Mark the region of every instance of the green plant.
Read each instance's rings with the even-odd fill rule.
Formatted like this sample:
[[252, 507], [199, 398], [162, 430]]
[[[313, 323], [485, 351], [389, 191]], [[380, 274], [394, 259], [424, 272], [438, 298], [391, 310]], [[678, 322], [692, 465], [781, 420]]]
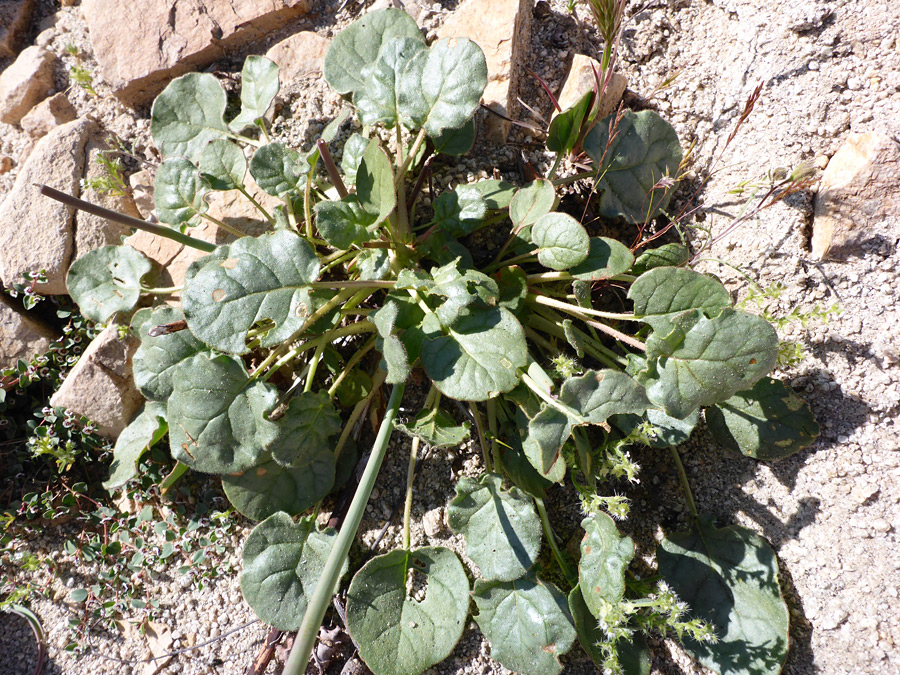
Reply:
[[93, 86], [93, 76], [90, 70], [86, 67], [80, 64], [76, 64], [71, 67], [69, 73], [71, 81], [83, 89], [92, 96], [99, 96]]
[[[589, 655], [610, 672], [649, 673], [649, 631], [675, 635], [702, 663], [722, 673], [777, 673], [787, 654], [788, 618], [772, 548], [745, 527], [716, 528], [695, 506], [676, 446], [688, 438], [705, 408], [716, 438], [745, 455], [770, 460], [809, 445], [818, 429], [807, 406], [784, 384], [767, 376], [777, 363], [778, 338], [765, 319], [735, 309], [722, 283], [689, 269], [687, 248], [672, 244], [638, 254], [614, 239], [595, 236], [559, 206], [558, 185], [584, 180], [597, 189], [601, 217], [638, 224], [665, 212], [682, 155], [674, 130], [653, 111], [619, 113], [586, 130], [587, 105], [551, 128], [547, 145], [560, 156], [582, 142], [593, 168], [579, 175], [516, 186], [494, 179], [456, 186], [422, 205], [422, 170], [435, 154], [462, 155], [473, 145], [475, 113], [487, 79], [484, 55], [464, 38], [426, 44], [413, 20], [398, 10], [371, 12], [336, 37], [324, 60], [324, 76], [335, 90], [351, 97], [365, 132], [347, 139], [339, 168], [327, 148], [343, 118], [328, 126], [315, 147], [303, 154], [269, 138], [263, 117], [278, 89], [277, 67], [263, 57], [249, 57], [242, 72], [241, 113], [226, 123], [226, 94], [212, 75], [193, 73], [173, 81], [153, 104], [151, 130], [164, 158], [155, 183], [158, 217], [172, 229], [126, 221], [206, 251], [187, 271], [179, 309], [165, 304], [135, 312], [130, 325], [142, 343], [134, 358], [134, 376], [149, 403], [117, 441], [110, 489], [139, 476], [141, 457], [166, 435], [178, 468], [219, 475], [233, 508], [259, 523], [244, 544], [241, 584], [246, 600], [262, 620], [298, 634], [285, 673], [303, 672], [332, 596], [348, 568], [348, 555], [394, 428], [412, 438], [402, 546], [355, 569], [347, 591], [347, 623], [362, 656], [375, 673], [419, 673], [448, 656], [461, 636], [474, 598], [477, 623], [499, 662], [520, 673], [555, 673], [577, 637]], [[616, 481], [635, 481], [638, 470], [627, 449], [637, 443], [671, 450], [694, 524], [688, 533], [666, 535], [657, 554], [659, 575], [642, 580], [631, 569], [636, 547], [603, 509], [623, 519], [628, 503], [615, 492]], [[473, 591], [456, 553], [441, 547], [411, 548], [409, 530], [414, 471], [420, 445], [439, 448], [463, 442], [472, 428], [455, 417], [455, 400], [469, 409], [481, 450], [482, 474], [460, 480], [447, 514], [480, 570]], [[87, 316], [101, 323], [134, 310], [153, 264], [129, 247], [104, 247], [73, 263], [67, 285]], [[206, 192], [240, 190], [248, 169], [259, 187], [282, 202], [272, 213], [259, 209], [274, 231], [213, 247], [182, 233], [206, 215]], [[391, 389], [368, 460], [339, 532], [318, 527], [315, 516], [329, 495], [342, 487], [356, 458], [350, 434], [386, 382]], [[560, 549], [543, 498], [547, 488], [568, 478], [583, 503], [585, 535], [577, 562]], [[427, 392], [417, 415], [397, 420], [405, 388], [413, 373], [424, 372]], [[631, 311], [609, 311], [614, 284], [626, 288]], [[474, 233], [500, 235], [502, 244], [488, 250], [474, 243]], [[551, 550], [554, 572], [536, 563], [543, 543]]]

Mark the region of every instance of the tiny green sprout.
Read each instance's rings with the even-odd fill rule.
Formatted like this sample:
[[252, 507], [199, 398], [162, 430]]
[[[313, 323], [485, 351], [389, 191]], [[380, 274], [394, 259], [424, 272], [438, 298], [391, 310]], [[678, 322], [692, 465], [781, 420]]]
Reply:
[[99, 95], [93, 87], [93, 76], [90, 70], [79, 64], [73, 66], [70, 70], [70, 79], [89, 94], [95, 97]]
[[582, 370], [577, 361], [572, 357], [566, 354], [561, 353], [551, 358], [551, 364], [555, 375], [562, 379], [567, 379], [580, 373]]
[[79, 48], [73, 43], [67, 43], [64, 48], [65, 52], [74, 57], [78, 58], [80, 53]]

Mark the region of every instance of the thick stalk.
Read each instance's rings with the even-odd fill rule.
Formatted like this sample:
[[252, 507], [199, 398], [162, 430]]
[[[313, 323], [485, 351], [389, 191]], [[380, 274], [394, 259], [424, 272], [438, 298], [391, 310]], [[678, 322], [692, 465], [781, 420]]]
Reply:
[[243, 186], [239, 185], [236, 189], [248, 199], [251, 203], [264, 217], [269, 223], [274, 225], [274, 219], [268, 212]]
[[355, 494], [304, 616], [289, 657], [283, 671], [284, 675], [301, 675], [305, 671], [324, 617], [338, 583], [341, 571], [359, 527], [368, 501], [386, 452], [405, 386], [399, 383], [393, 387], [388, 404], [368, 461]]
[[585, 314], [613, 320], [636, 320], [635, 314], [603, 312], [602, 311], [570, 304], [549, 298], [545, 296], [532, 293], [528, 293], [526, 300], [532, 302], [554, 308], [572, 314]]
[[383, 383], [387, 375], [386, 371], [379, 369], [372, 377], [373, 384], [370, 393], [356, 404], [344, 425], [343, 431], [335, 447], [334, 453], [336, 460], [340, 457], [344, 447], [352, 432], [354, 427], [359, 419], [370, 405], [372, 399]]
[[209, 253], [215, 251], [216, 245], [212, 243], [185, 235], [177, 230], [136, 218], [107, 209], [77, 198], [45, 185], [37, 184], [41, 194], [72, 207], [124, 225], [145, 231], [177, 242], [189, 247]]
[[349, 360], [342, 371], [334, 380], [328, 391], [329, 398], [334, 398], [340, 385], [343, 380], [362, 359], [375, 345], [377, 336], [372, 336]]
[[410, 551], [410, 521], [414, 482], [415, 478], [415, 470], [420, 439], [417, 437], [413, 437], [411, 446], [408, 470], [403, 519], [403, 547], [406, 551]]

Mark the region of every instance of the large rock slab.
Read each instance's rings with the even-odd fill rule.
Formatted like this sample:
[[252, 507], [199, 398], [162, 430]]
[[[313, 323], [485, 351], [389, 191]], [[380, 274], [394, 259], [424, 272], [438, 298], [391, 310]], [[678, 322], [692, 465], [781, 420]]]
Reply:
[[14, 57], [25, 43], [34, 8], [34, 0], [0, 0], [0, 59]]
[[95, 56], [106, 81], [111, 85], [116, 96], [130, 106], [148, 103], [173, 78], [222, 58], [226, 51], [258, 39], [309, 11], [310, 0], [129, 0], [84, 0], [82, 7], [89, 30]]
[[[488, 71], [488, 83], [483, 96], [483, 103], [507, 117], [515, 119], [519, 112], [518, 89], [523, 72], [522, 63], [530, 47], [532, 12], [535, 0], [464, 0], [438, 31], [440, 38], [466, 37], [477, 43], [485, 53]], [[490, 115], [487, 120], [487, 137], [496, 143], [505, 141], [510, 129], [510, 123], [495, 115]]]
[[0, 74], [0, 121], [10, 124], [17, 124], [38, 103], [49, 95], [53, 88], [53, 68], [56, 56], [42, 47], [32, 46], [22, 51], [13, 63]]
[[[831, 159], [823, 174], [816, 199], [811, 245], [813, 257], [840, 260], [852, 255], [861, 255], [866, 240], [893, 230], [896, 235], [896, 225], [900, 223], [900, 143], [888, 136], [877, 132], [860, 134], [852, 133]], [[886, 220], [893, 220], [895, 227], [883, 226]]]
[[30, 360], [34, 355], [46, 353], [51, 341], [58, 337], [55, 331], [31, 318], [25, 313], [21, 312], [15, 307], [0, 292], [0, 370], [14, 366], [18, 359]]
[[132, 358], [139, 344], [139, 340], [129, 334], [124, 340], [119, 338], [118, 327], [111, 324], [93, 340], [50, 401], [51, 406], [61, 406], [86, 417], [96, 423], [98, 433], [110, 439], [116, 438], [135, 415], [144, 400], [134, 383], [131, 366]]
[[311, 31], [303, 31], [289, 37], [270, 48], [264, 55], [279, 66], [279, 78], [283, 86], [289, 86], [294, 80], [312, 77], [320, 77], [322, 73], [324, 56], [330, 44], [330, 40]]
[[0, 281], [7, 287], [21, 279], [23, 273], [46, 270], [47, 283], [39, 285], [36, 290], [43, 294], [66, 294], [65, 276], [72, 257], [74, 216], [70, 208], [39, 194], [36, 183], [43, 183], [62, 191], [77, 195], [85, 159], [85, 145], [96, 124], [91, 120], [80, 119], [58, 127], [38, 141], [22, 168], [12, 188], [0, 206]]
[[34, 140], [44, 136], [57, 126], [75, 120], [77, 116], [76, 111], [64, 93], [60, 92], [40, 102], [23, 117], [20, 123], [23, 130]]
[[[576, 54], [574, 58], [565, 82], [557, 100], [563, 111], [573, 107], [586, 93], [595, 89], [596, 81], [594, 69], [601, 78], [602, 72], [598, 61], [586, 55]], [[621, 99], [627, 85], [627, 77], [614, 71], [601, 98], [597, 121], [614, 112]]]

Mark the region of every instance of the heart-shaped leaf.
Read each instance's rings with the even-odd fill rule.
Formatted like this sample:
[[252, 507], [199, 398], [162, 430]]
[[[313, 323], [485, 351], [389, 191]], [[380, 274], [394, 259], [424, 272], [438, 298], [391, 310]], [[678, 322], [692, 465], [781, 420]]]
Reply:
[[472, 307], [462, 311], [459, 319], [442, 334], [426, 338], [421, 350], [421, 359], [427, 374], [442, 393], [457, 400], [474, 401], [486, 400], [512, 389], [519, 381], [519, 369], [524, 368], [527, 361], [527, 347], [523, 329], [512, 313], [504, 308]]
[[643, 274], [633, 283], [628, 293], [628, 298], [634, 302], [634, 312], [636, 316], [653, 327], [654, 331], [662, 336], [668, 335], [673, 328], [671, 320], [675, 316], [687, 310], [700, 309], [707, 317], [715, 317], [723, 308], [731, 307], [731, 298], [726, 288], [715, 278], [698, 273], [686, 268], [670, 267], [658, 267]]
[[248, 468], [222, 476], [223, 489], [231, 504], [243, 515], [253, 520], [263, 520], [280, 510], [292, 515], [297, 515], [309, 509], [329, 494], [334, 486], [336, 468], [334, 454], [327, 449], [314, 452], [303, 452], [303, 458], [294, 458], [295, 465], [287, 468], [275, 461], [269, 453], [262, 454], [255, 464]]
[[424, 39], [415, 21], [405, 11], [394, 9], [386, 9], [368, 13], [335, 36], [325, 56], [323, 67], [324, 78], [334, 90], [341, 94], [352, 92], [365, 88], [367, 75], [372, 64], [376, 62], [383, 45], [398, 37], [414, 38], [424, 44]]
[[141, 294], [141, 279], [152, 270], [152, 264], [143, 254], [128, 246], [106, 246], [89, 252], [74, 262], [69, 269], [66, 281], [68, 292], [79, 306], [81, 312], [86, 318], [99, 323], [104, 323], [116, 313], [130, 311], [137, 303]]
[[592, 614], [598, 619], [602, 619], [606, 614], [610, 605], [617, 605], [624, 597], [625, 585], [625, 572], [634, 555], [634, 544], [631, 538], [620, 534], [612, 518], [605, 513], [597, 512], [582, 521], [581, 526], [585, 531], [585, 535], [581, 542], [581, 558], [579, 564], [579, 583], [584, 600]]
[[433, 202], [434, 214], [433, 223], [444, 233], [453, 237], [461, 237], [469, 234], [475, 230], [483, 223], [487, 213], [487, 204], [478, 190], [468, 185], [461, 185], [451, 191], [445, 191]]
[[151, 135], [165, 158], [180, 156], [194, 162], [198, 161], [206, 145], [212, 140], [223, 137], [229, 132], [223, 116], [227, 105], [226, 94], [214, 76], [207, 73], [189, 73], [172, 81], [154, 101], [151, 112]]
[[416, 128], [424, 128], [431, 138], [439, 137], [446, 129], [458, 129], [467, 123], [477, 109], [487, 81], [487, 68], [484, 54], [478, 45], [464, 37], [437, 40], [430, 48], [420, 51], [410, 59], [399, 81], [399, 105], [404, 121]]
[[380, 122], [391, 128], [399, 121], [398, 102], [398, 85], [401, 74], [411, 58], [426, 47], [420, 36], [416, 38], [404, 37], [394, 38], [383, 44], [377, 59], [368, 72], [363, 88], [355, 90], [354, 102], [360, 122], [365, 125], [371, 125]]
[[539, 179], [516, 191], [509, 205], [509, 216], [514, 226], [519, 230], [527, 226], [532, 225], [541, 217], [551, 212], [557, 203], [555, 190], [551, 181]]
[[[416, 675], [449, 656], [463, 632], [469, 605], [469, 584], [463, 567], [455, 553], [446, 548], [426, 547], [412, 551], [398, 550], [371, 559], [356, 575], [350, 585], [347, 598], [347, 620], [350, 633], [359, 646], [359, 653], [375, 675]], [[423, 575], [427, 584], [423, 599], [410, 598], [407, 593], [407, 579], [410, 574]]]
[[396, 206], [396, 194], [394, 188], [394, 179], [391, 164], [384, 151], [377, 143], [370, 143], [365, 151], [357, 172], [356, 179], [357, 197], [362, 208], [376, 216], [375, 223], [381, 223], [391, 214]]
[[[241, 590], [247, 602], [262, 621], [278, 629], [287, 631], [298, 630], [309, 601], [319, 581], [336, 537], [334, 530], [318, 531], [313, 517], [302, 519], [295, 523], [288, 514], [279, 512], [258, 523], [245, 541], [242, 557], [243, 569], [240, 580]], [[346, 572], [346, 563], [341, 575]]]
[[279, 428], [277, 439], [269, 446], [275, 460], [286, 467], [308, 466], [315, 458], [324, 453], [331, 453], [330, 437], [341, 430], [341, 420], [326, 391], [308, 391], [300, 394], [291, 399], [289, 406], [282, 417], [276, 422]]
[[555, 675], [563, 669], [558, 658], [570, 649], [577, 635], [569, 615], [565, 596], [553, 585], [527, 576], [510, 582], [492, 582], [476, 581], [474, 599], [479, 612], [474, 619], [491, 646], [491, 656], [507, 668], [522, 675]]
[[810, 445], [818, 436], [819, 426], [809, 406], [782, 381], [764, 377], [749, 390], [739, 392], [727, 400], [706, 410], [706, 421], [716, 440], [727, 447], [744, 455], [762, 460], [780, 459], [795, 453]]
[[166, 408], [164, 403], [150, 401], [119, 435], [113, 450], [113, 459], [110, 465], [110, 478], [102, 484], [107, 491], [119, 488], [138, 475], [137, 464], [143, 454], [161, 440], [169, 430], [166, 420]]
[[268, 319], [276, 324], [261, 340], [263, 347], [278, 344], [302, 327], [313, 310], [307, 285], [317, 278], [320, 265], [313, 248], [303, 239], [290, 231], [279, 231], [256, 238], [243, 237], [229, 247], [221, 247], [217, 255], [203, 260], [192, 277], [186, 279], [182, 305], [188, 325], [196, 337], [218, 350], [238, 354], [246, 353], [245, 339], [248, 330], [256, 323]]
[[351, 195], [339, 201], [322, 201], [316, 204], [314, 208], [316, 215], [316, 226], [321, 236], [332, 246], [341, 250], [346, 250], [359, 245], [374, 238], [377, 216], [365, 210], [358, 202], [356, 195]]
[[239, 133], [265, 115], [280, 88], [277, 64], [267, 58], [255, 55], [246, 57], [241, 74], [241, 110], [239, 114], [229, 125], [235, 133]]
[[541, 524], [531, 499], [517, 488], [513, 487], [508, 491], [502, 490], [502, 478], [496, 474], [484, 474], [476, 480], [466, 477], [461, 478], [457, 484], [455, 497], [448, 507], [448, 522], [453, 531], [465, 537], [467, 554], [479, 567], [482, 578], [487, 580], [512, 581], [526, 574], [536, 562], [541, 546]]
[[777, 360], [778, 340], [775, 330], [769, 323], [760, 317], [724, 308], [713, 320], [700, 316], [697, 310], [676, 316], [671, 322], [676, 326], [669, 336], [661, 338], [654, 334], [647, 340], [647, 358], [655, 364], [656, 378], [648, 377], [645, 383], [650, 400], [663, 406], [668, 415], [682, 419], [700, 407], [712, 405], [724, 401], [737, 392], [748, 389], [773, 369]]
[[277, 402], [277, 392], [274, 387], [259, 381], [249, 383], [249, 376], [242, 362], [234, 357], [223, 355], [212, 357], [201, 352], [177, 365], [172, 378], [174, 386], [167, 407], [170, 446], [173, 457], [197, 471], [209, 473], [233, 473], [253, 466], [264, 451], [277, 435], [277, 426], [265, 417]]
[[538, 259], [542, 265], [558, 271], [565, 270], [575, 266], [586, 260], [590, 247], [590, 239], [584, 228], [577, 220], [566, 214], [558, 212], [551, 212], [540, 217], [534, 224], [531, 231], [531, 238], [534, 244], [539, 248]]
[[158, 401], [167, 401], [173, 390], [173, 373], [180, 363], [207, 349], [205, 345], [195, 338], [189, 330], [180, 330], [151, 336], [150, 331], [156, 327], [174, 323], [184, 319], [182, 312], [176, 308], [164, 305], [156, 308], [137, 326], [141, 343], [134, 355], [132, 362], [132, 370], [135, 383], [147, 399]]
[[613, 239], [602, 237], [592, 237], [590, 240], [588, 256], [583, 262], [571, 268], [569, 272], [574, 278], [584, 281], [594, 281], [606, 279], [627, 272], [632, 265], [634, 258], [630, 250], [623, 244]]
[[765, 540], [746, 528], [735, 526], [716, 529], [710, 517], [701, 517], [696, 531], [672, 535], [663, 540], [657, 551], [659, 571], [679, 597], [688, 603], [694, 615], [710, 623], [719, 640], [715, 643], [701, 643], [688, 638], [683, 641], [684, 647], [704, 665], [723, 675], [776, 675], [781, 672], [787, 655], [789, 643], [789, 612], [780, 590], [778, 565], [774, 552]]
[[243, 186], [247, 169], [247, 161], [238, 145], [228, 139], [217, 139], [208, 144], [201, 155], [199, 165], [201, 177], [211, 189], [219, 191], [233, 190]]
[[661, 246], [657, 248], [646, 251], [637, 257], [632, 268], [632, 274], [639, 276], [652, 269], [659, 267], [677, 267], [686, 264], [690, 258], [690, 251], [685, 245], [678, 243], [669, 243]]
[[203, 198], [208, 189], [201, 179], [197, 167], [187, 159], [175, 158], [164, 161], [157, 170], [154, 185], [154, 193], [156, 209], [159, 220], [174, 227], [198, 225], [198, 217], [208, 210], [208, 205]]
[[279, 142], [274, 142], [265, 145], [256, 150], [250, 164], [250, 173], [260, 188], [268, 194], [281, 198], [285, 198], [293, 192], [297, 192], [302, 185], [309, 168], [307, 163], [303, 161], [299, 153]]
[[625, 111], [615, 124], [616, 113], [600, 121], [586, 136], [583, 146], [597, 170], [597, 189], [600, 194], [600, 215], [607, 218], [623, 217], [634, 223], [647, 222], [661, 212], [668, 204], [682, 155], [677, 135], [672, 126], [652, 110], [637, 112]]
[[417, 437], [433, 450], [438, 448], [460, 446], [469, 436], [469, 424], [458, 425], [446, 414], [438, 408], [420, 411], [410, 424], [395, 423], [395, 427], [413, 437]]

